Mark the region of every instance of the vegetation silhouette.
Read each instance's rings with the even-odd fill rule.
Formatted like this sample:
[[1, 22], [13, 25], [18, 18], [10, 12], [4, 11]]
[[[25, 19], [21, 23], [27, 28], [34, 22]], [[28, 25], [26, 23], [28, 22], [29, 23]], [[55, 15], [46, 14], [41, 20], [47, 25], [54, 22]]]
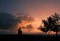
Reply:
[[59, 20], [60, 22], [60, 18], [59, 14], [55, 13], [55, 14], [48, 17], [47, 20], [42, 20], [42, 21], [44, 25], [45, 26], [41, 26], [43, 27], [39, 29], [42, 30], [42, 31], [47, 33], [48, 31], [52, 31], [56, 32], [56, 36], [58, 31], [59, 31], [60, 26], [59, 22], [60, 24]]

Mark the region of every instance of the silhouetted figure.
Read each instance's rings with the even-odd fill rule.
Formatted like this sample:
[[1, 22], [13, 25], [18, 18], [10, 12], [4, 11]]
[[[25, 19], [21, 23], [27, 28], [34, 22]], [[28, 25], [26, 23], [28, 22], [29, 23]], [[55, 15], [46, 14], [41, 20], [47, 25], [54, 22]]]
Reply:
[[18, 30], [18, 35], [22, 35], [22, 31], [20, 27]]

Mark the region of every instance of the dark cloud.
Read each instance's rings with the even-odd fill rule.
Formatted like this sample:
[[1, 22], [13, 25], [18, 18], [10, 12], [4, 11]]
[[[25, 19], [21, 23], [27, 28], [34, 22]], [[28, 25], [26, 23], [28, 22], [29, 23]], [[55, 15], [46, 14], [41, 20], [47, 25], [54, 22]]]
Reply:
[[10, 30], [0, 29], [0, 34], [17, 34], [16, 30], [15, 32], [12, 30]]
[[13, 14], [5, 13], [0, 13], [0, 28], [3, 29], [8, 29], [15, 25], [17, 25], [18, 22], [26, 21], [29, 22], [35, 21], [33, 20], [35, 19], [30, 16], [26, 15], [19, 17], [21, 16], [16, 16], [18, 17], [11, 15]]
[[[13, 29], [16, 29], [17, 28], [17, 24], [20, 23], [21, 25], [22, 21], [26, 21], [27, 23], [35, 21], [34, 20], [34, 18], [28, 15], [23, 14], [25, 15], [20, 15], [16, 16], [18, 15], [15, 16], [14, 14], [4, 12], [0, 12], [0, 29], [3, 29], [1, 30], [0, 30], [0, 34], [4, 34], [5, 32], [6, 34], [11, 33], [11, 35], [14, 31]], [[27, 24], [29, 25], [26, 25], [26, 27], [23, 26], [22, 28], [26, 29], [30, 31], [33, 27], [31, 24]], [[13, 30], [13, 32], [11, 31], [9, 32], [5, 30], [9, 30], [12, 29]], [[3, 31], [4, 30], [6, 31]], [[2, 32], [3, 33], [1, 33], [1, 32]]]
[[28, 29], [32, 29], [33, 27], [31, 24], [27, 25], [26, 29], [27, 28]]
[[16, 20], [14, 16], [8, 13], [0, 13], [0, 29], [9, 29], [13, 27], [13, 26], [17, 24], [18, 21]]

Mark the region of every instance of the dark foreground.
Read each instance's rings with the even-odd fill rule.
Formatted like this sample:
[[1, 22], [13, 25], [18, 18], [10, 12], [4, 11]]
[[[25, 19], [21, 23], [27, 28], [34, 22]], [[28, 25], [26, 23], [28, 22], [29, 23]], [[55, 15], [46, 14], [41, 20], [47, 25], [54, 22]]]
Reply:
[[60, 41], [60, 36], [58, 35], [59, 36], [52, 35], [54, 36], [44, 35], [0, 35], [0, 39], [3, 39], [8, 40], [6, 39], [13, 40], [19, 40], [23, 41], [24, 40], [25, 41], [26, 40], [30, 41], [28, 40], [32, 40], [35, 41], [33, 40], [37, 41], [50, 40], [59, 40]]

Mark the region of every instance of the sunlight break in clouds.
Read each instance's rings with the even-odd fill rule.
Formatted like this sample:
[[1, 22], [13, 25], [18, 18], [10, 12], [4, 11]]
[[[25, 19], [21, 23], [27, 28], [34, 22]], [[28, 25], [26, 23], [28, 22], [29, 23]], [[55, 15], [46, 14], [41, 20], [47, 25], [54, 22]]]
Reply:
[[[39, 32], [41, 31], [37, 29], [40, 25], [40, 21], [36, 18], [32, 18], [31, 16], [25, 16], [20, 23], [18, 23], [18, 27], [19, 29], [21, 26], [22, 30], [23, 33], [28, 32], [26, 33], [31, 32], [32, 34], [32, 32], [36, 33], [34, 32]], [[32, 29], [27, 29], [27, 25], [32, 25]], [[25, 19], [24, 20], [25, 17], [27, 18]], [[31, 19], [32, 19], [32, 20], [31, 21]]]

